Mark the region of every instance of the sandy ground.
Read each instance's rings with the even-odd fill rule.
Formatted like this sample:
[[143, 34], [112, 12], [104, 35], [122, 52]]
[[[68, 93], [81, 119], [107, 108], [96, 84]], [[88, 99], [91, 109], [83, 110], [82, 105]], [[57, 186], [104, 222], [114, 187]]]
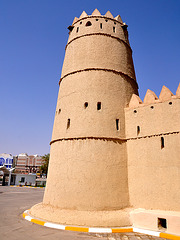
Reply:
[[44, 189], [38, 188], [12, 187], [8, 187], [0, 186], [0, 240], [7, 240], [41, 240], [41, 239], [48, 240], [90, 240], [90, 239], [94, 240], [98, 239], [107, 240], [132, 240], [139, 239], [137, 240], [162, 239], [162, 238], [153, 237], [141, 234], [130, 233], [126, 233], [120, 234], [119, 233], [113, 234], [95, 234], [75, 232], [59, 230], [44, 227], [30, 222], [25, 220], [22, 216], [23, 211], [30, 208], [33, 205], [37, 203], [42, 201]]

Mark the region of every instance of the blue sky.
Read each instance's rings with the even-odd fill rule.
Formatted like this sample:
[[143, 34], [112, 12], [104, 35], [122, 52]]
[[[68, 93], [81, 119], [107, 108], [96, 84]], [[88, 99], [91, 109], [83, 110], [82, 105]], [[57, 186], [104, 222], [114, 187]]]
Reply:
[[180, 79], [180, 0], [174, 0], [98, 0], [84, 1], [78, 0], [74, 1], [46, 0], [0, 0], [0, 90], [1, 94], [0, 107], [0, 153], [7, 153], [18, 154], [24, 152], [43, 155], [49, 152], [49, 144], [51, 137], [58, 90], [58, 82], [61, 74], [61, 70], [65, 51], [65, 47], [68, 37], [68, 32], [67, 28], [72, 22], [75, 16], [79, 17], [84, 9], [90, 15], [96, 7], [104, 15], [109, 9], [114, 16], [120, 14], [124, 22], [128, 23], [128, 28], [131, 46], [133, 50], [133, 56], [137, 80], [139, 85], [139, 93], [142, 100], [148, 88], [155, 92], [158, 96], [163, 85], [167, 86], [175, 95]]

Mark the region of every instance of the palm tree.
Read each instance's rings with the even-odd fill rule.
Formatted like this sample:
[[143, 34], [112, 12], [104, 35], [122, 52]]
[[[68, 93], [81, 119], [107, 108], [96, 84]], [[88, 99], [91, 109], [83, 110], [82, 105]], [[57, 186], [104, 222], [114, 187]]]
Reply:
[[49, 162], [50, 154], [46, 154], [43, 156], [42, 157], [43, 161], [42, 159], [42, 164], [40, 168], [42, 172], [43, 173], [47, 175], [48, 170], [48, 166]]

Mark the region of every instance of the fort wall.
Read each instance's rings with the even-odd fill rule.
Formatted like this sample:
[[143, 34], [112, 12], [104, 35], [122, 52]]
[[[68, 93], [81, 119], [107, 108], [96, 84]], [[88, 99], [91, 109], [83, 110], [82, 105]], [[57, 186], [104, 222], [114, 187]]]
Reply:
[[[109, 11], [103, 17], [97, 9], [89, 17], [84, 11], [79, 18], [75, 18], [69, 29], [69, 35], [61, 78], [59, 82], [59, 91], [52, 135], [48, 176], [43, 202], [32, 207], [29, 213], [36, 217], [58, 223], [84, 226], [103, 227], [129, 226], [133, 224], [138, 227], [157, 231], [162, 228], [173, 233], [179, 234], [180, 204], [180, 163], [179, 159], [180, 153], [180, 84], [175, 95], [164, 85], [158, 99], [154, 92], [148, 90], [143, 101], [138, 97], [138, 87], [135, 75], [132, 57], [132, 51], [129, 44], [127, 26], [118, 15], [115, 19]], [[162, 220], [163, 224], [158, 223]]]
[[161, 210], [178, 211], [180, 210], [180, 200], [179, 196], [180, 182], [179, 183], [180, 175], [180, 164], [179, 160], [180, 152], [180, 99], [178, 95], [166, 97], [167, 93], [163, 98], [162, 96], [164, 91], [170, 92], [163, 87], [163, 89], [160, 95], [159, 99], [154, 99], [147, 103], [145, 98], [144, 103], [140, 100], [138, 104], [133, 105], [130, 101], [130, 107], [125, 109], [126, 129], [127, 142], [128, 164], [129, 191], [130, 197], [130, 203], [134, 208], [157, 209]]

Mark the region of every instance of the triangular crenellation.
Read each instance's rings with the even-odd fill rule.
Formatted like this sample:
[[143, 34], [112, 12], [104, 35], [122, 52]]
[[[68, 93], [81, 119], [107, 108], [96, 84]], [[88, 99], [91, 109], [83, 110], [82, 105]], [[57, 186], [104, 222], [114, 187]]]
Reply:
[[87, 13], [86, 13], [84, 10], [79, 18], [80, 19], [86, 17], [88, 17]]
[[96, 8], [91, 15], [94, 16], [102, 16], [98, 9]]
[[180, 97], [180, 82], [179, 84], [176, 92], [176, 95], [179, 99]]
[[114, 18], [110, 11], [107, 11], [105, 15], [106, 17], [110, 18]]
[[134, 94], [133, 94], [130, 100], [129, 105], [130, 108], [139, 106], [139, 104], [142, 104], [142, 101], [138, 95]]
[[144, 101], [142, 101], [146, 104], [155, 103], [155, 100], [158, 100], [158, 98], [154, 92], [149, 89], [148, 89], [144, 98]]
[[115, 21], [116, 20], [123, 24], [123, 22], [120, 15], [119, 15], [115, 17]]
[[72, 24], [73, 24], [79, 20], [77, 19], [79, 18], [75, 17]]
[[162, 101], [166, 101], [171, 99], [172, 97], [173, 96], [174, 96], [172, 92], [165, 86], [163, 86], [161, 92], [159, 96], [159, 99]]

